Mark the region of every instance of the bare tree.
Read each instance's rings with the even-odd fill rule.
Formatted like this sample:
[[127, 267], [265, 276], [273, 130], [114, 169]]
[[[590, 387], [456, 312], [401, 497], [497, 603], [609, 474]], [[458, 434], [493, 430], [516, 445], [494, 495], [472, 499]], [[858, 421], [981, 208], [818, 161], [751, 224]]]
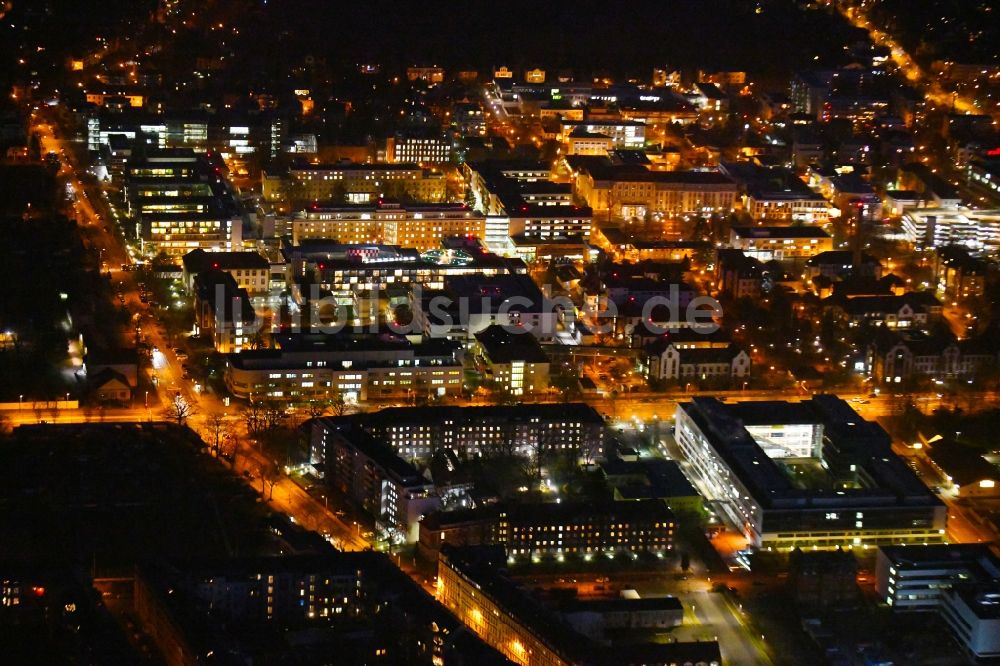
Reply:
[[165, 411], [165, 416], [170, 420], [174, 421], [179, 425], [184, 425], [188, 418], [193, 415], [194, 411], [193, 406], [179, 393], [175, 394]]
[[262, 495], [267, 494], [266, 500], [270, 502], [273, 498], [273, 493], [274, 487], [281, 478], [281, 473], [276, 464], [272, 462], [264, 462], [258, 467], [258, 472], [261, 479]]
[[214, 413], [209, 415], [205, 419], [205, 427], [214, 455], [219, 456], [223, 440], [227, 438], [229, 434], [229, 426], [223, 414]]
[[345, 414], [348, 406], [344, 397], [343, 393], [338, 390], [334, 394], [334, 395], [329, 401], [329, 405], [334, 414], [339, 417]]
[[272, 430], [280, 426], [287, 417], [287, 412], [285, 406], [278, 402], [273, 400], [269, 400], [262, 403], [263, 430], [267, 431]]
[[309, 418], [319, 418], [325, 415], [328, 407], [327, 401], [323, 400], [313, 400], [308, 403], [307, 412]]
[[250, 401], [242, 410], [241, 415], [247, 430], [248, 434], [258, 434], [264, 430], [264, 408], [261, 402]]

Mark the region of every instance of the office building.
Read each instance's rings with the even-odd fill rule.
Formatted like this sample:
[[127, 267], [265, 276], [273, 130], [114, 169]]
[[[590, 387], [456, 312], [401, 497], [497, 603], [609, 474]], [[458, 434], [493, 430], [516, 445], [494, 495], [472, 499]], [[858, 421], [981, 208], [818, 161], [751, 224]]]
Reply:
[[902, 217], [902, 229], [905, 239], [920, 249], [936, 248], [951, 245], [964, 246], [975, 252], [994, 253], [1000, 250], [1000, 210], [949, 210], [938, 208], [928, 208], [909, 211]]
[[328, 400], [338, 392], [349, 402], [373, 399], [409, 399], [459, 394], [464, 383], [461, 346], [446, 340], [429, 340], [413, 343], [403, 337], [344, 331], [335, 334], [312, 333], [289, 334], [276, 336], [277, 349], [250, 350], [231, 355], [227, 360], [225, 379], [228, 390], [238, 399], [271, 399], [301, 404], [313, 400]]
[[464, 172], [478, 209], [487, 212], [485, 241], [493, 252], [510, 255], [516, 254], [531, 262], [539, 256], [539, 245], [553, 245], [574, 241], [585, 244], [591, 233], [593, 215], [589, 208], [574, 205], [572, 189], [568, 184], [553, 182], [550, 178], [550, 167], [546, 163], [528, 160], [488, 160], [481, 162], [473, 162], [464, 164]]
[[941, 605], [941, 616], [967, 654], [978, 663], [982, 663], [1000, 658], [1000, 582], [994, 581], [989, 583], [956, 585], [943, 593]]
[[136, 222], [136, 233], [142, 244], [142, 252], [151, 256], [162, 252], [172, 256], [181, 256], [194, 249], [213, 251], [235, 251], [242, 247], [243, 221], [233, 194], [215, 166], [204, 156], [187, 149], [144, 150], [134, 152], [125, 164], [124, 183], [124, 196], [128, 213]]
[[[604, 456], [605, 421], [596, 410], [583, 403], [527, 403], [515, 406], [481, 406], [465, 407], [441, 406], [388, 408], [375, 412], [348, 416], [377, 438], [385, 441], [401, 456], [409, 460], [428, 460], [437, 449], [448, 449], [461, 457], [478, 456], [490, 451], [510, 448], [525, 456], [538, 449], [559, 453], [573, 453], [590, 460]], [[318, 460], [322, 452], [313, 450], [312, 459]]]
[[374, 204], [349, 205], [332, 207], [312, 207], [297, 215], [292, 223], [292, 243], [299, 246], [305, 239], [318, 239], [335, 240], [344, 244], [383, 244], [415, 249], [421, 253], [441, 247], [442, 240], [450, 236], [472, 236], [483, 239], [486, 234], [485, 217], [462, 204], [402, 204], [385, 200]]
[[[676, 416], [676, 440], [700, 489], [733, 527], [740, 530], [755, 548], [833, 547], [865, 547], [882, 543], [941, 543], [944, 539], [947, 509], [891, 450], [889, 437], [876, 423], [864, 420], [844, 401], [831, 395], [818, 395], [802, 403], [758, 402], [724, 404], [713, 398], [698, 398], [678, 405]], [[804, 487], [797, 464], [804, 464], [815, 476]]]
[[452, 142], [447, 136], [438, 131], [404, 131], [396, 133], [387, 140], [386, 153], [388, 162], [393, 163], [413, 164], [424, 165], [431, 164], [435, 165], [448, 163], [451, 159], [452, 149]]
[[995, 556], [987, 544], [933, 544], [935, 545], [879, 546], [876, 563], [876, 583], [880, 601], [889, 605], [895, 611], [934, 611], [939, 609], [942, 595], [955, 584], [982, 582], [1000, 579], [1000, 559]]
[[817, 226], [735, 226], [731, 228], [730, 245], [733, 249], [741, 250], [748, 256], [764, 261], [807, 259], [822, 252], [833, 250], [832, 237], [827, 232]]

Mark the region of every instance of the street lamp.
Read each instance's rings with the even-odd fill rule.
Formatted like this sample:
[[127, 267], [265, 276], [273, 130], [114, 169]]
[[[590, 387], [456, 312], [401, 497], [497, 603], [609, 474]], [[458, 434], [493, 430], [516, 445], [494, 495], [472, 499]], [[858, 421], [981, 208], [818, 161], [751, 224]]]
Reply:
[[19, 410], [20, 412], [22, 408], [23, 410], [23, 394], [22, 394], [20, 395], [19, 396]]

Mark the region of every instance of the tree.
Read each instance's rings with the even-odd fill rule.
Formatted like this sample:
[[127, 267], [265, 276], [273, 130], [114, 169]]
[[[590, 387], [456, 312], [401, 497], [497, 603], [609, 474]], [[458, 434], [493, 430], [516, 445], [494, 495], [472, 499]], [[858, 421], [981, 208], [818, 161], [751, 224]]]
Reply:
[[251, 400], [243, 409], [241, 413], [246, 429], [249, 434], [258, 434], [264, 430], [264, 415], [263, 417], [264, 408], [262, 402], [255, 402]]
[[274, 487], [280, 479], [280, 471], [275, 463], [268, 461], [260, 464], [258, 468], [258, 473], [261, 480], [262, 490], [261, 488], [262, 495], [266, 494], [267, 501], [273, 500], [273, 491]]
[[165, 410], [165, 417], [172, 421], [176, 421], [177, 425], [183, 426], [189, 417], [193, 415], [194, 411], [193, 407], [180, 393], [176, 393]]
[[330, 408], [337, 417], [342, 416], [346, 413], [347, 407], [346, 401], [342, 392], [338, 390], [334, 393], [333, 397], [329, 399], [328, 403]]
[[229, 427], [223, 414], [214, 413], [207, 416], [205, 420], [205, 427], [214, 455], [219, 456], [222, 443], [229, 435]]

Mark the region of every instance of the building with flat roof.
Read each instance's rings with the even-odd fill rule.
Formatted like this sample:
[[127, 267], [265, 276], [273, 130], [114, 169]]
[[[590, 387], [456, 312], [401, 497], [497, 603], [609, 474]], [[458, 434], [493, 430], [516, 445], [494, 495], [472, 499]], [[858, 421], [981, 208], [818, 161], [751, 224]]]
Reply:
[[725, 404], [715, 399], [699, 397], [678, 405], [676, 416], [676, 441], [687, 460], [694, 480], [724, 519], [744, 534], [754, 548], [788, 548], [814, 546], [823, 548], [868, 546], [883, 543], [935, 543], [943, 541], [947, 514], [944, 506], [892, 451], [889, 437], [880, 426], [861, 417], [843, 400], [831, 395], [816, 395], [810, 400], [794, 403], [772, 401]]
[[503, 257], [487, 252], [481, 248], [439, 247], [422, 252], [416, 249], [382, 244], [347, 244], [319, 239], [303, 239], [301, 245], [282, 247], [288, 278], [293, 281], [301, 278], [311, 271], [315, 276], [320, 288], [335, 293], [367, 293], [396, 285], [407, 286], [418, 285], [427, 289], [443, 289], [446, 277], [472, 274], [483, 275], [527, 274], [527, 267], [520, 259]]
[[227, 663], [258, 663], [273, 660], [313, 663], [329, 660], [334, 653], [338, 663], [370, 663], [373, 659], [390, 663], [505, 666], [511, 663], [479, 639], [452, 614], [392, 563], [386, 554], [373, 552], [337, 552], [329, 549], [308, 554], [226, 559], [191, 559], [142, 563], [135, 571], [135, 615], [161, 654], [170, 655], [167, 663], [192, 664], [223, 655]]
[[965, 582], [984, 582], [1000, 578], [1000, 561], [987, 544], [941, 544], [923, 545], [916, 544], [907, 546], [889, 545], [879, 546], [876, 563], [876, 583], [879, 599], [896, 611], [933, 611], [939, 609], [942, 594], [955, 584]]
[[970, 656], [978, 662], [1000, 658], [1000, 582], [994, 581], [988, 583], [956, 585], [943, 593], [941, 605], [941, 615], [959, 642]]
[[645, 135], [646, 125], [643, 121], [620, 119], [595, 119], [591, 118], [580, 121], [568, 120], [561, 121], [560, 130], [560, 136], [563, 142], [572, 142], [573, 135], [582, 132], [592, 135], [600, 135], [610, 138], [612, 148], [642, 148], [645, 143]]
[[239, 287], [231, 274], [217, 269], [211, 269], [196, 274], [193, 283], [195, 319], [195, 332], [210, 338], [216, 351], [224, 354], [240, 352], [248, 345], [258, 326], [262, 326], [253, 307], [246, 289]]
[[475, 334], [475, 351], [477, 362], [481, 363], [484, 376], [487, 382], [513, 396], [520, 396], [526, 393], [541, 393], [549, 388], [550, 361], [533, 335], [523, 333], [519, 334], [504, 327], [494, 324]]
[[791, 170], [784, 167], [764, 167], [751, 162], [723, 162], [720, 166], [721, 171], [733, 178], [743, 189], [743, 208], [757, 222], [784, 223], [826, 224], [830, 221], [831, 204], [822, 196], [814, 192]]
[[293, 164], [285, 175], [272, 176], [262, 171], [262, 194], [267, 201], [289, 200], [293, 204], [324, 203], [344, 197], [348, 203], [372, 203], [381, 198], [411, 197], [421, 202], [441, 202], [445, 200], [447, 187], [444, 176], [426, 171], [416, 164], [396, 163], [367, 163], [339, 162], [331, 164], [317, 164], [301, 161]]
[[397, 455], [389, 445], [350, 423], [342, 420], [317, 419], [312, 422], [312, 439], [320, 441], [325, 450], [325, 481], [328, 486], [346, 497], [376, 519], [376, 527], [390, 540], [394, 535], [409, 543], [416, 543], [419, 535], [419, 521], [422, 516], [439, 508], [442, 502], [432, 482], [425, 478], [417, 468]]
[[363, 401], [371, 399], [428, 397], [459, 394], [463, 384], [463, 352], [460, 345], [446, 340], [426, 340], [414, 343], [404, 337], [344, 331], [335, 334], [313, 333], [288, 334], [276, 336], [277, 349], [244, 350], [227, 358], [225, 381], [228, 389], [238, 400], [268, 399], [296, 403], [329, 400], [339, 393], [348, 401]]
[[[537, 448], [555, 452], [572, 452], [593, 459], [604, 455], [605, 421], [594, 408], [582, 403], [526, 403], [515, 406], [440, 406], [387, 408], [375, 412], [354, 414], [344, 418], [359, 422], [363, 428], [387, 442], [405, 459], [428, 460], [437, 449], [449, 449], [460, 457], [477, 456], [513, 441], [518, 452], [527, 453]], [[321, 459], [321, 452], [313, 450], [313, 461]]]
[[761, 261], [807, 259], [822, 252], [827, 252], [833, 250], [833, 243], [831, 235], [817, 226], [735, 226], [731, 228], [730, 244], [731, 248], [741, 250], [746, 254]]
[[335, 240], [344, 244], [384, 244], [416, 249], [421, 252], [439, 248], [443, 239], [450, 236], [472, 236], [483, 238], [486, 232], [484, 216], [462, 204], [405, 204], [381, 200], [371, 204], [331, 206], [313, 206], [297, 214], [292, 222], [292, 245], [299, 245], [306, 239]]
[[553, 610], [548, 609], [511, 579], [503, 568], [503, 549], [475, 548], [454, 548], [447, 545], [441, 552], [438, 566], [437, 599], [488, 644], [494, 647], [516, 664], [536, 666], [638, 666], [642, 664], [697, 664], [707, 666], [719, 666], [722, 661], [718, 642], [632, 643], [608, 644], [591, 639], [576, 630]]
[[909, 211], [902, 216], [902, 229], [905, 239], [920, 249], [936, 248], [948, 245], [960, 245], [977, 252], [994, 253], [1000, 250], [1000, 210], [975, 210], [932, 208], [926, 208]]
[[675, 215], [710, 212], [729, 212], [734, 209], [737, 193], [737, 185], [730, 177], [717, 171], [653, 171], [642, 165], [617, 163], [606, 157], [572, 156], [566, 159], [574, 175], [574, 193], [594, 211], [610, 211], [614, 215], [627, 219], [635, 217], [642, 219], [649, 215]]
[[411, 309], [416, 327], [429, 337], [444, 337], [469, 341], [479, 332], [494, 324], [509, 327], [520, 327], [542, 341], [552, 339], [556, 332], [557, 312], [529, 275], [458, 275], [445, 278], [443, 290], [426, 290], [412, 295]]

